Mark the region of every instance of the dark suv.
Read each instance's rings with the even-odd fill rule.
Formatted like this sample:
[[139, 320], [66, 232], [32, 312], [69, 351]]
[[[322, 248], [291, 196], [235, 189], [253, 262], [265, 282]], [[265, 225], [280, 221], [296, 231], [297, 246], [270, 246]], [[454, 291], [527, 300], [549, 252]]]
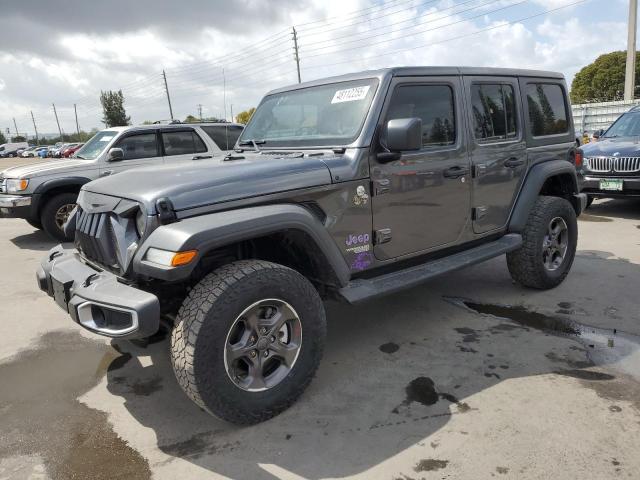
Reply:
[[595, 198], [640, 196], [640, 145], [638, 141], [640, 137], [640, 106], [636, 106], [621, 116], [599, 137], [598, 141], [583, 145], [577, 153], [576, 160], [582, 191], [588, 195], [588, 206]]
[[234, 423], [253, 423], [268, 419], [290, 406], [309, 384], [319, 364], [326, 336], [324, 298], [355, 303], [410, 287], [445, 273], [507, 253], [508, 269], [515, 280], [528, 287], [547, 290], [563, 282], [573, 262], [578, 234], [576, 217], [586, 205], [586, 195], [579, 194], [574, 163], [575, 143], [565, 81], [559, 73], [503, 69], [414, 67], [372, 71], [315, 81], [272, 91], [263, 99], [232, 152], [218, 165], [196, 163], [130, 170], [127, 174], [104, 178], [84, 185], [65, 229], [75, 231], [76, 249], [53, 248], [43, 260], [37, 275], [39, 284], [78, 324], [96, 333], [117, 338], [149, 337], [158, 331], [162, 318], [171, 332], [171, 359], [177, 379], [188, 396], [206, 411]]

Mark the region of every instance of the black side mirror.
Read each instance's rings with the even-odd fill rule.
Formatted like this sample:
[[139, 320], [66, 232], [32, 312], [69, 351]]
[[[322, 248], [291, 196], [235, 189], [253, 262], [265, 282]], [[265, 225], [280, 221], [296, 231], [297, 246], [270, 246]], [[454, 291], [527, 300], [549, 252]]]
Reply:
[[380, 161], [392, 161], [400, 158], [400, 152], [405, 151], [420, 150], [422, 147], [422, 120], [419, 118], [405, 118], [389, 120], [387, 124], [386, 139], [386, 146], [390, 152], [383, 152], [377, 155]]
[[107, 161], [111, 162], [122, 161], [124, 158], [124, 153], [122, 149], [120, 148], [113, 148], [109, 150], [108, 154]]

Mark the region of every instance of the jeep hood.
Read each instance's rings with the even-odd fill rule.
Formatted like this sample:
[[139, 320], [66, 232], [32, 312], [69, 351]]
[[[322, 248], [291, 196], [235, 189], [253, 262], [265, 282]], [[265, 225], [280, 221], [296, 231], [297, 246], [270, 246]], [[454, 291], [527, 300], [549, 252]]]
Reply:
[[11, 167], [0, 172], [6, 178], [31, 178], [46, 175], [67, 173], [79, 169], [91, 169], [95, 168], [95, 162], [87, 160], [71, 159], [59, 160], [53, 159], [51, 160], [27, 165]]
[[584, 156], [618, 156], [622, 157], [629, 156], [640, 156], [640, 137], [618, 137], [616, 138], [604, 138], [596, 142], [589, 143], [581, 147]]
[[244, 154], [245, 160], [230, 160], [215, 164], [198, 162], [131, 169], [120, 174], [99, 179], [82, 187], [87, 191], [134, 200], [143, 203], [148, 213], [155, 213], [155, 200], [165, 197], [171, 201], [175, 210], [183, 210], [216, 203], [298, 189], [331, 184], [331, 175], [325, 163], [313, 157], [293, 158], [272, 158], [260, 155], [251, 156]]

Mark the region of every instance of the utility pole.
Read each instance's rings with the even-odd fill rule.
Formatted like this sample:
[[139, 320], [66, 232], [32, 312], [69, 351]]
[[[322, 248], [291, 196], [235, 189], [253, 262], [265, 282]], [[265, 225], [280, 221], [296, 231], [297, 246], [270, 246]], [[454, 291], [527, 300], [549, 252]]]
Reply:
[[[74, 105], [74, 109], [75, 117], [77, 131], [78, 137], [80, 133], [78, 120], [77, 111], [77, 107], [75, 103]], [[81, 138], [78, 138], [78, 142], [80, 139]]]
[[202, 104], [198, 104], [197, 106], [199, 115], [199, 119], [201, 123], [203, 120], [202, 113], [202, 109], [203, 105]]
[[53, 105], [53, 109], [57, 124], [59, 132], [60, 137], [60, 141], [63, 141], [63, 136], [59, 121], [56, 109], [55, 104], [51, 104]]
[[230, 105], [231, 111], [231, 121], [233, 124], [234, 120], [233, 109], [233, 104]]
[[34, 116], [32, 111], [30, 111], [34, 127], [36, 139], [36, 145], [40, 144], [39, 143], [39, 138], [38, 133]]
[[300, 65], [298, 44], [297, 33], [295, 28], [293, 25], [292, 30], [292, 31], [294, 46], [294, 58], [296, 62], [298, 79], [298, 83], [301, 83]]
[[226, 100], [226, 80], [225, 71], [223, 67], [222, 71], [223, 79], [223, 97], [224, 115], [224, 119], [226, 122], [227, 117]]
[[13, 121], [15, 130], [16, 132], [16, 136], [19, 136], [19, 134], [16, 122], [15, 117], [13, 117]]
[[637, 10], [637, 0], [629, 0], [628, 34], [627, 53], [626, 63], [625, 82], [624, 99], [627, 101], [632, 101], [635, 96], [635, 81], [636, 47]]
[[162, 75], [164, 80], [164, 84], [167, 96], [167, 97], [171, 120], [173, 120], [174, 119], [172, 109], [169, 91], [166, 76], [164, 69], [163, 68]]

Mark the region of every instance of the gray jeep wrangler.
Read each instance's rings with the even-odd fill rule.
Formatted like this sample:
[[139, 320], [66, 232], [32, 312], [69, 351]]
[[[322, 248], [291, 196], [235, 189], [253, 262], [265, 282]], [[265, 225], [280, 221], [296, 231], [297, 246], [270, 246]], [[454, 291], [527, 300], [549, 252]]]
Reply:
[[84, 184], [66, 229], [75, 232], [75, 249], [54, 248], [46, 255], [37, 273], [39, 285], [82, 327], [113, 338], [150, 337], [165, 323], [171, 331], [171, 360], [177, 379], [188, 396], [206, 411], [230, 422], [248, 424], [266, 420], [288, 408], [308, 386], [320, 362], [326, 334], [323, 298], [355, 303], [419, 284], [436, 276], [504, 254], [513, 279], [526, 286], [542, 290], [557, 286], [566, 277], [574, 259], [578, 234], [576, 218], [585, 206], [586, 196], [578, 193], [574, 159], [575, 143], [565, 80], [557, 73], [500, 69], [415, 67], [372, 71], [305, 83], [269, 92], [260, 104], [233, 151], [220, 165], [194, 164], [135, 169], [125, 174]]

